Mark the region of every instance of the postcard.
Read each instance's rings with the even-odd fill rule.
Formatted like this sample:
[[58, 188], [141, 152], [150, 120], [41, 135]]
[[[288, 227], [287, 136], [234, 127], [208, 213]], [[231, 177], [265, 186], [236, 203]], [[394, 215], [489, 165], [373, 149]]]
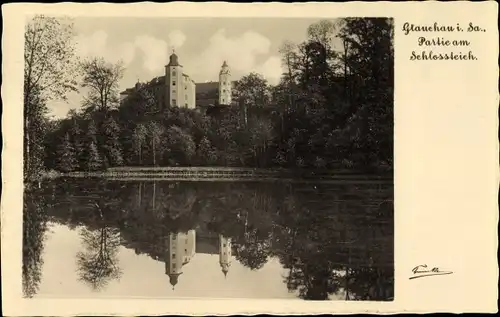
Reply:
[[9, 316], [306, 314], [432, 312], [497, 312], [497, 243], [499, 167], [498, 124], [498, 4], [489, 2], [222, 3], [112, 3], [4, 4], [2, 115], [2, 302], [4, 313]]

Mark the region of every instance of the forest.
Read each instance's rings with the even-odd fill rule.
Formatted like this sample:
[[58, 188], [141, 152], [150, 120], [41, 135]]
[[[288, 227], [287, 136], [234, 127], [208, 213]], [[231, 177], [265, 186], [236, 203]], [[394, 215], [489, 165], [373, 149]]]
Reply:
[[[393, 153], [393, 89], [394, 85], [393, 20], [386, 18], [344, 18], [333, 21], [324, 20], [309, 26], [306, 40], [302, 43], [284, 42], [280, 50], [284, 72], [278, 85], [270, 85], [261, 74], [251, 73], [237, 80], [234, 94], [239, 105], [208, 114], [198, 110], [173, 107], [158, 111], [156, 98], [146, 92], [138, 92], [121, 104], [118, 97], [120, 81], [125, 71], [122, 63], [112, 64], [99, 57], [81, 59], [76, 56], [74, 42], [75, 32], [71, 21], [38, 15], [27, 25], [25, 34], [24, 121], [24, 181], [37, 180], [49, 171], [55, 171], [60, 173], [98, 171], [117, 166], [215, 166], [277, 168], [357, 169], [370, 172], [392, 169]], [[71, 91], [86, 91], [84, 101], [64, 118], [56, 120], [49, 117], [48, 104], [54, 100], [65, 100]], [[340, 38], [341, 48], [332, 46], [334, 37]]]

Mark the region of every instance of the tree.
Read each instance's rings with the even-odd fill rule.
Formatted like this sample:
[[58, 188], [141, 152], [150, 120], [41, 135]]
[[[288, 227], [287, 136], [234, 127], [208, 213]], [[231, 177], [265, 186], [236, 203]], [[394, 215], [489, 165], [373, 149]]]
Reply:
[[66, 98], [66, 94], [70, 91], [77, 91], [77, 83], [74, 76], [75, 66], [75, 47], [73, 41], [74, 35], [73, 25], [71, 21], [40, 15], [35, 17], [28, 23], [25, 33], [25, 45], [24, 58], [25, 62], [24, 75], [25, 87], [24, 91], [25, 105], [32, 96], [35, 88], [42, 92], [44, 98]]
[[289, 84], [293, 83], [296, 75], [297, 68], [297, 64], [299, 60], [299, 56], [297, 52], [297, 45], [294, 43], [289, 41], [285, 41], [280, 47], [279, 51], [282, 56], [282, 64], [286, 71], [284, 75], [287, 83]]
[[252, 121], [250, 129], [250, 137], [254, 155], [256, 162], [257, 166], [261, 167], [267, 163], [267, 151], [269, 142], [273, 140], [273, 127], [270, 120], [262, 118], [257, 118]]
[[66, 133], [63, 139], [58, 148], [58, 170], [65, 172], [70, 172], [74, 170], [77, 166], [77, 162], [75, 150], [72, 143], [70, 142], [70, 138], [69, 133]]
[[102, 161], [97, 142], [97, 128], [95, 124], [94, 120], [90, 119], [87, 124], [86, 133], [84, 137], [84, 148], [82, 160], [84, 167], [88, 172], [97, 170], [102, 167]]
[[175, 162], [180, 164], [189, 165], [193, 156], [195, 155], [196, 151], [196, 145], [193, 140], [190, 134], [186, 131], [179, 127], [174, 125], [168, 128], [166, 135], [166, 145], [168, 156], [167, 160]]
[[103, 123], [101, 127], [102, 131], [101, 135], [103, 140], [102, 145], [103, 153], [106, 160], [105, 162], [107, 166], [118, 166], [123, 164], [123, 159], [121, 145], [119, 139], [120, 128], [116, 122], [110, 114]]
[[198, 146], [197, 153], [200, 164], [205, 165], [211, 165], [217, 162], [217, 155], [210, 142], [208, 138], [207, 137], [203, 137], [203, 138]]
[[83, 75], [81, 86], [88, 89], [88, 95], [83, 103], [88, 112], [95, 109], [101, 111], [109, 110], [118, 105], [119, 101], [118, 95], [119, 81], [123, 76], [124, 70], [122, 62], [115, 64], [108, 63], [103, 58], [93, 57], [87, 59], [80, 63], [80, 65]]
[[142, 149], [143, 149], [147, 134], [147, 130], [145, 126], [142, 124], [138, 124], [134, 130], [132, 137], [132, 140], [135, 153], [139, 156], [139, 165], [142, 165]]
[[248, 75], [241, 78], [237, 83], [235, 87], [235, 93], [240, 103], [247, 107], [251, 107], [254, 106], [259, 107], [263, 107], [269, 104], [270, 95], [269, 90], [269, 86], [267, 80], [262, 77], [262, 75], [256, 73], [252, 73]]
[[90, 141], [89, 147], [87, 151], [87, 158], [86, 165], [88, 172], [95, 171], [101, 168], [102, 164], [102, 162], [96, 145], [94, 141]]
[[308, 41], [300, 46], [302, 57], [300, 64], [300, 72], [297, 79], [303, 93], [300, 98], [302, 107], [307, 115], [312, 110], [318, 110], [325, 109], [332, 104], [334, 91], [332, 82], [333, 72], [328, 62], [329, 56], [328, 49], [322, 43], [314, 41]]
[[48, 112], [48, 109], [46, 105], [46, 100], [42, 97], [41, 92], [37, 89], [33, 89], [30, 97], [24, 107], [25, 128], [24, 131], [24, 149], [23, 158], [25, 170], [24, 177], [26, 181], [32, 181], [36, 179], [43, 169], [44, 145], [45, 137], [49, 128], [49, 123], [46, 116]]
[[87, 133], [86, 137], [87, 139], [86, 141], [90, 143], [92, 140], [94, 143], [97, 142], [96, 136], [97, 138], [97, 128], [95, 123], [92, 119], [88, 121], [87, 129]]
[[164, 129], [161, 125], [154, 121], [150, 121], [147, 126], [150, 142], [152, 150], [152, 156], [153, 166], [156, 166], [157, 150], [161, 142], [161, 137], [164, 133]]
[[25, 31], [24, 56], [24, 165], [26, 177], [37, 173], [37, 169], [41, 168], [41, 161], [34, 158], [41, 157], [39, 150], [32, 154], [32, 149], [41, 145], [41, 137], [33, 141], [34, 136], [40, 135], [41, 123], [46, 113], [45, 101], [52, 99], [65, 99], [69, 91], [76, 91], [77, 82], [74, 78], [75, 47], [72, 41], [74, 34], [72, 21], [38, 15], [33, 18], [27, 25]]
[[322, 20], [318, 22], [310, 25], [307, 30], [308, 37], [313, 41], [321, 43], [324, 46], [329, 50], [333, 49], [332, 42], [335, 36], [336, 29], [336, 25], [334, 21], [330, 20]]
[[85, 149], [84, 140], [83, 130], [80, 128], [80, 124], [78, 115], [75, 111], [71, 111], [68, 115], [71, 119], [70, 123], [71, 125], [69, 133], [71, 138], [71, 142], [73, 145], [77, 158], [79, 168], [84, 168], [85, 164], [82, 153], [83, 153]]
[[394, 78], [393, 27], [393, 19], [383, 18], [347, 18], [341, 20], [339, 36], [349, 48], [348, 54], [345, 58], [353, 78], [350, 78], [351, 84], [350, 104], [352, 105], [344, 116], [347, 121], [350, 117], [357, 116], [357, 122], [360, 126], [361, 136], [356, 146], [364, 157], [359, 164], [368, 166], [374, 163], [386, 162], [392, 165], [393, 147], [393, 92]]

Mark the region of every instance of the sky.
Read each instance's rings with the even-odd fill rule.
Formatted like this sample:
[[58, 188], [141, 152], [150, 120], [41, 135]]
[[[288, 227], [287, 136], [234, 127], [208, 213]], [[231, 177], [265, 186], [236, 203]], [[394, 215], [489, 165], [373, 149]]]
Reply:
[[[76, 34], [76, 50], [79, 57], [101, 56], [110, 62], [123, 61], [126, 70], [123, 78], [120, 82], [120, 90], [131, 87], [138, 81], [144, 82], [164, 74], [164, 67], [168, 62], [168, 58], [174, 49], [184, 70], [195, 82], [218, 81], [218, 72], [224, 60], [229, 63], [234, 81], [251, 72], [261, 73], [272, 85], [278, 82], [282, 72], [279, 48], [284, 41], [299, 43], [306, 39], [307, 27], [321, 19], [289, 18], [166, 18], [79, 17], [73, 18]], [[53, 102], [49, 104], [50, 114], [55, 117], [64, 117], [69, 110], [80, 107], [82, 95], [74, 93], [69, 96], [68, 102]]]

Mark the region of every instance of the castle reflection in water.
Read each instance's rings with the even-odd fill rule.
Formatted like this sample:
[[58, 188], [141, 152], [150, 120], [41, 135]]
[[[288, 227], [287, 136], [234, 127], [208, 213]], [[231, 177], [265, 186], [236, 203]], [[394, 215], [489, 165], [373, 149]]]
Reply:
[[[201, 248], [197, 250], [196, 231], [194, 230], [190, 230], [185, 233], [170, 233], [168, 237], [165, 240], [165, 255], [163, 259], [155, 259], [165, 261], [165, 272], [169, 277], [169, 281], [173, 288], [179, 282], [179, 278], [183, 273], [183, 267], [188, 264], [193, 257], [198, 253], [207, 254], [215, 254], [214, 250], [211, 250], [210, 245], [211, 239], [206, 239], [205, 243], [201, 244], [203, 246], [208, 246], [208, 248]], [[222, 235], [219, 235], [218, 242], [218, 258], [222, 273], [227, 276], [231, 262], [231, 239], [227, 238]]]
[[[164, 238], [164, 250], [159, 252], [150, 253], [150, 256], [157, 261], [165, 262], [165, 274], [169, 277], [169, 281], [174, 290], [184, 272], [184, 267], [198, 254], [216, 255], [221, 269], [222, 274], [226, 277], [231, 266], [232, 252], [233, 245], [231, 239], [221, 234], [216, 234], [212, 232], [202, 232], [197, 235], [197, 230], [193, 229], [184, 232], [170, 232]], [[134, 243], [127, 241], [126, 236], [120, 233], [120, 244], [132, 249], [133, 247], [136, 254], [141, 254], [141, 250], [137, 247], [134, 247]]]
[[[272, 274], [282, 281], [283, 288], [303, 299], [327, 300], [333, 296], [341, 296], [348, 300], [391, 300], [394, 288], [393, 184], [368, 181], [361, 183], [264, 183], [135, 181], [106, 181], [95, 179], [59, 179], [45, 184], [39, 189], [24, 195], [23, 286], [26, 297], [38, 294], [39, 285], [51, 277], [44, 269], [44, 263], [54, 257], [68, 265], [75, 262], [74, 255], [62, 256], [58, 253], [45, 252], [50, 223], [65, 227], [80, 238], [77, 247], [77, 276], [72, 278], [75, 282], [88, 284], [93, 291], [105, 292], [114, 281], [119, 281], [122, 275], [133, 276], [128, 265], [133, 259], [121, 257], [127, 249], [138, 259], [144, 254], [164, 268], [150, 267], [151, 274], [164, 277], [163, 288], [168, 286], [178, 293], [195, 282], [205, 265], [213, 260], [214, 266], [209, 276], [220, 276], [227, 286], [240, 278], [260, 271], [268, 263], [277, 263], [278, 267]], [[66, 292], [63, 284], [59, 292]]]

